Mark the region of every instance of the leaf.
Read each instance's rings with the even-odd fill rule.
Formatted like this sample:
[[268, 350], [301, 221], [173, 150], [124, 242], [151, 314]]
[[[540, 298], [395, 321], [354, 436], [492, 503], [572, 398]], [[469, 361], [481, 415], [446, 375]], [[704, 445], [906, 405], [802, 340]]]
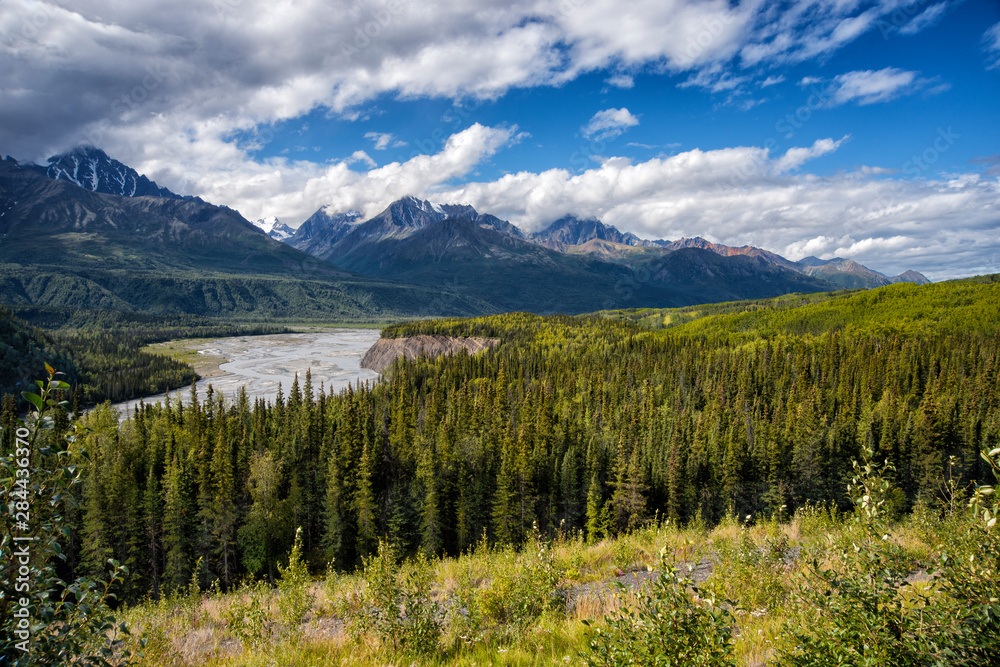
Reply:
[[44, 366], [49, 375], [54, 375], [55, 371], [48, 363], [44, 363]]
[[22, 392], [22, 397], [23, 397], [30, 402], [39, 410], [43, 410], [43, 405], [41, 397], [39, 395], [29, 392]]

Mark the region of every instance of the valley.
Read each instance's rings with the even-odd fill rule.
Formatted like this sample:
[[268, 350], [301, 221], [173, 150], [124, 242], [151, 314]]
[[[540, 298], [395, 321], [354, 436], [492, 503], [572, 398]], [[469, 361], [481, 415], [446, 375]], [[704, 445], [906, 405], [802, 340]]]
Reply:
[[[990, 448], [1000, 436], [998, 275], [931, 284], [917, 271], [890, 277], [843, 258], [791, 261], [760, 248], [723, 246], [702, 239], [648, 240], [571, 214], [532, 234], [475, 208], [404, 197], [373, 217], [321, 209], [296, 231], [272, 218], [255, 225], [230, 209], [160, 191], [99, 151], [84, 154], [93, 178], [80, 179], [79, 154], [43, 173], [8, 160], [0, 164], [2, 293], [0, 440], [8, 453], [25, 413], [39, 465], [56, 479], [37, 530], [61, 529], [44, 543], [65, 565], [37, 576], [83, 583], [110, 576], [118, 605], [94, 607], [141, 633], [147, 642], [140, 665], [243, 665], [287, 655], [323, 663], [546, 664], [644, 649], [627, 614], [666, 609], [698, 623], [696, 635], [747, 666], [795, 659], [802, 645], [818, 656], [858, 618], [856, 596], [879, 595], [883, 609], [919, 594], [934, 563], [989, 559], [996, 534], [964, 506], [1000, 466]], [[953, 564], [945, 567], [954, 588], [935, 588], [926, 608], [934, 628], [915, 627], [896, 647], [905, 651], [925, 630], [974, 663], [992, 650], [966, 628], [993, 638], [988, 598], [996, 588]], [[96, 631], [85, 640], [121, 658], [132, 643]], [[871, 591], [862, 557], [893, 563]], [[68, 382], [33, 383], [51, 359]], [[826, 612], [816, 601], [857, 571]], [[696, 565], [699, 581], [679, 579], [675, 566]], [[795, 585], [793, 573], [829, 583]], [[323, 328], [332, 321], [372, 328]]]
[[[378, 372], [358, 367], [362, 356], [379, 338], [378, 330], [356, 329], [340, 329], [311, 333], [295, 333], [183, 341], [187, 357], [192, 351], [199, 357], [210, 359], [210, 367], [199, 369], [197, 362], [190, 363], [202, 378], [194, 386], [199, 395], [206, 396], [211, 386], [213, 392], [231, 404], [238, 400], [242, 391], [252, 404], [259, 399], [274, 404], [280, 388], [285, 393], [290, 392], [294, 384], [304, 385], [308, 371], [314, 392], [340, 393], [349, 384], [356, 386], [378, 380]], [[115, 404], [114, 408], [124, 415], [133, 413], [140, 400], [145, 404], [162, 403], [168, 395], [160, 394]], [[188, 401], [190, 394], [184, 388], [170, 395], [172, 401]], [[177, 343], [162, 343], [145, 348], [152, 353]]]
[[0, 1], [0, 667], [1000, 667], [1000, 2], [951, 0], [588, 0], [273, 2], [262, 0], [108, 2]]

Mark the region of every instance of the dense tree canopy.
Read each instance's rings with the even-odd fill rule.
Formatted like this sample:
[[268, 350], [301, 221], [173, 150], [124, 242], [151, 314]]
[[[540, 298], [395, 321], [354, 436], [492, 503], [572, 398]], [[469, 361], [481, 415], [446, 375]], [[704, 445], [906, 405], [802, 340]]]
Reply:
[[[455, 554], [482, 539], [518, 543], [536, 526], [543, 532], [579, 529], [594, 537], [625, 532], [658, 514], [682, 521], [716, 522], [728, 514], [760, 516], [791, 512], [807, 502], [848, 506], [844, 493], [852, 462], [866, 445], [895, 464], [894, 501], [899, 512], [938, 493], [945, 475], [966, 483], [987, 474], [978, 452], [1000, 441], [1000, 335], [997, 330], [1000, 284], [960, 284], [878, 290], [799, 307], [778, 305], [743, 328], [698, 319], [664, 331], [650, 331], [628, 317], [539, 317], [522, 312], [477, 319], [410, 323], [385, 330], [385, 336], [433, 333], [498, 337], [502, 344], [481, 354], [395, 362], [383, 381], [331, 396], [305, 376], [272, 403], [225, 402], [210, 393], [144, 407], [122, 425], [105, 405], [83, 420], [89, 431], [79, 442], [90, 461], [79, 515], [70, 560], [83, 573], [98, 569], [109, 555], [131, 567], [131, 595], [179, 587], [189, 581], [200, 558], [203, 584], [218, 579], [225, 587], [245, 573], [273, 577], [276, 563], [290, 549], [297, 525], [314, 568], [334, 559], [339, 568], [350, 568], [387, 536], [404, 550]], [[830, 330], [800, 323], [825, 320], [832, 308], [840, 319]]]

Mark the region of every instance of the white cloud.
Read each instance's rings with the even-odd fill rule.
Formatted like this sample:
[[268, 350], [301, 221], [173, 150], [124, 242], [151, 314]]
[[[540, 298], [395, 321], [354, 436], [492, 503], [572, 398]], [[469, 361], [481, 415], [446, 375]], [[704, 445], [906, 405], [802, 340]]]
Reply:
[[900, 33], [906, 35], [914, 35], [935, 24], [942, 18], [949, 7], [949, 2], [945, 1], [934, 4], [926, 9], [900, 28]]
[[781, 173], [794, 170], [806, 162], [836, 150], [848, 137], [844, 137], [836, 142], [829, 138], [818, 140], [810, 147], [794, 147], [787, 150], [783, 156], [774, 162], [774, 168], [777, 173]]
[[397, 140], [392, 133], [366, 132], [364, 137], [374, 142], [374, 150], [385, 150], [390, 147], [402, 147], [407, 145], [406, 141]]
[[619, 136], [629, 128], [639, 124], [639, 120], [626, 108], [609, 108], [596, 113], [585, 126], [581, 127], [581, 133], [585, 138], [597, 141], [605, 140]]
[[568, 212], [598, 216], [601, 220], [644, 237], [673, 239], [702, 235], [730, 245], [753, 244], [797, 259], [812, 254], [824, 257], [846, 256], [892, 276], [912, 267], [937, 280], [977, 272], [1000, 271], [997, 261], [1000, 245], [995, 232], [1000, 225], [1000, 179], [958, 179], [907, 181], [887, 178], [884, 169], [857, 171], [824, 178], [787, 172], [789, 167], [834, 150], [843, 140], [823, 139], [809, 147], [793, 148], [776, 157], [760, 147], [738, 147], [709, 151], [693, 150], [636, 164], [619, 158], [608, 159], [599, 167], [577, 174], [565, 169], [510, 174], [492, 182], [470, 183], [460, 187], [435, 189], [434, 197], [441, 201], [464, 202], [510, 220], [526, 230], [535, 231]]
[[[746, 67], [802, 61], [831, 53], [869, 29], [874, 19], [892, 14], [893, 2], [867, 9], [852, 1], [825, 2], [820, 12], [814, 0], [802, 0], [781, 6], [756, 0], [735, 4], [725, 0], [635, 0], [627, 4], [576, 0], [484, 0], [474, 3], [438, 1], [334, 5], [317, 0], [280, 3], [258, 0], [151, 2], [109, 5], [102, 0], [3, 0], [0, 4], [0, 56], [6, 65], [0, 72], [0, 144], [9, 153], [34, 160], [94, 138], [103, 146], [116, 146], [125, 161], [168, 160], [191, 162], [207, 148], [193, 145], [294, 119], [320, 107], [346, 118], [366, 118], [365, 106], [380, 96], [495, 99], [513, 88], [561, 85], [591, 71], [652, 71], [688, 72], [690, 85], [726, 92], [747, 83]], [[126, 143], [125, 136], [159, 136], [169, 128], [193, 140], [190, 153], [167, 154], [153, 145]], [[627, 86], [631, 75], [611, 76], [610, 85]]]
[[607, 81], [608, 84], [617, 88], [630, 89], [634, 87], [634, 80], [632, 76], [620, 74], [610, 77]]
[[[226, 143], [216, 145], [224, 153], [212, 162], [212, 168], [186, 182], [186, 191], [198, 192], [205, 200], [230, 205], [250, 220], [280, 213], [278, 217], [295, 226], [323, 205], [331, 205], [337, 210], [357, 209], [373, 215], [393, 201], [405, 195], [425, 193], [452, 179], [466, 176], [485, 160], [520, 138], [516, 128], [493, 128], [475, 124], [448, 137], [439, 151], [433, 154], [418, 154], [403, 162], [391, 162], [375, 168], [375, 161], [362, 150], [345, 159], [324, 166], [313, 162], [272, 159], [263, 163], [243, 162], [226, 163], [225, 155]], [[142, 167], [146, 174], [154, 174], [157, 181], [175, 183], [188, 177], [178, 171], [178, 164], [157, 163]], [[351, 169], [361, 165], [371, 167], [366, 171]]]
[[764, 88], [772, 86], [781, 83], [785, 81], [785, 77], [782, 75], [773, 75], [767, 77], [764, 81], [760, 83], [760, 87]]
[[876, 71], [869, 70], [854, 71], [839, 75], [834, 78], [835, 89], [831, 101], [832, 105], [846, 104], [852, 101], [862, 105], [888, 101], [902, 94], [913, 92], [917, 78], [917, 72], [906, 71], [891, 67]]
[[1000, 68], [1000, 23], [996, 23], [984, 33], [982, 40], [988, 59], [987, 69], [996, 69]]
[[[0, 150], [22, 159], [37, 159], [84, 142], [93, 143], [172, 189], [233, 206], [252, 219], [273, 215], [297, 222], [323, 204], [374, 211], [406, 193], [472, 203], [531, 228], [571, 210], [596, 214], [621, 228], [654, 237], [708, 235], [733, 244], [752, 243], [776, 250], [844, 228], [828, 251], [857, 248], [860, 260], [901, 261], [944, 277], [946, 266], [983, 267], [988, 250], [995, 254], [999, 183], [986, 177], [948, 187], [927, 174], [914, 184], [863, 172], [822, 179], [793, 170], [825, 149], [823, 141], [774, 156], [759, 146], [693, 151], [634, 164], [617, 157], [579, 175], [560, 169], [512, 174], [491, 182], [454, 185], [519, 136], [516, 129], [471, 125], [428, 147], [419, 142], [412, 158], [358, 172], [375, 161], [361, 150], [348, 158], [304, 152], [312, 161], [277, 158], [255, 162], [251, 148], [266, 144], [277, 126], [320, 109], [342, 118], [367, 118], [374, 100], [430, 96], [462, 101], [495, 99], [512, 89], [561, 85], [595, 71], [682, 73], [692, 86], [729, 95], [754, 83], [757, 70], [825, 58], [892, 15], [901, 5], [850, 0], [792, 0], [783, 4], [755, 0], [635, 0], [626, 4], [577, 0], [499, 0], [332, 4], [317, 0], [276, 3], [264, 0], [237, 0], [113, 3], [102, 0], [0, 0]], [[888, 68], [875, 72], [850, 72], [832, 80], [836, 103], [871, 104], [926, 86], [915, 73]], [[987, 30], [983, 40], [992, 67], [1000, 67], [1000, 23]], [[913, 246], [875, 255], [876, 239], [911, 239]]]
[[377, 164], [364, 150], [359, 150], [354, 152], [349, 160], [346, 161], [349, 165], [357, 162], [364, 162], [368, 167], [373, 168], [377, 166]]

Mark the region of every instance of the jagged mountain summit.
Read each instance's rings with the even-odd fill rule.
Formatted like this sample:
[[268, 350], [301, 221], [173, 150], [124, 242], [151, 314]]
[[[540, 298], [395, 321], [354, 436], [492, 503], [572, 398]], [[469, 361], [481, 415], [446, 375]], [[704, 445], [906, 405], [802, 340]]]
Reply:
[[930, 283], [930, 280], [917, 271], [908, 270], [896, 276], [891, 277], [860, 264], [853, 260], [836, 257], [828, 260], [824, 260], [810, 256], [796, 262], [803, 272], [809, 275], [825, 279], [846, 288], [867, 288], [878, 287], [896, 283], [905, 282], [921, 285]]
[[356, 211], [339, 212], [328, 206], [319, 209], [299, 227], [294, 236], [286, 242], [294, 247], [324, 259], [347, 254], [350, 249], [363, 242], [374, 242], [391, 238], [404, 238], [430, 225], [449, 219], [461, 218], [466, 219], [485, 229], [490, 229], [514, 238], [525, 239], [525, 235], [515, 225], [488, 214], [481, 214], [469, 205], [443, 205], [409, 196], [394, 202], [376, 216], [366, 220]]
[[279, 241], [287, 241], [295, 234], [296, 230], [281, 222], [274, 216], [270, 216], [262, 219], [255, 220], [253, 224], [266, 234], [272, 238]]
[[616, 227], [605, 224], [593, 217], [583, 219], [571, 214], [556, 220], [542, 231], [532, 234], [529, 238], [539, 244], [552, 249], [562, 250], [569, 246], [580, 246], [592, 240], [598, 240], [623, 245], [638, 247], [650, 247], [656, 245], [653, 241], [645, 240], [640, 238], [634, 234], [620, 232]]
[[135, 170], [119, 161], [108, 156], [103, 150], [90, 146], [80, 146], [68, 152], [49, 157], [46, 165], [24, 165], [56, 180], [64, 180], [94, 192], [130, 197], [151, 196], [173, 198], [185, 198], [157, 184]]

